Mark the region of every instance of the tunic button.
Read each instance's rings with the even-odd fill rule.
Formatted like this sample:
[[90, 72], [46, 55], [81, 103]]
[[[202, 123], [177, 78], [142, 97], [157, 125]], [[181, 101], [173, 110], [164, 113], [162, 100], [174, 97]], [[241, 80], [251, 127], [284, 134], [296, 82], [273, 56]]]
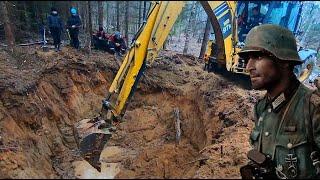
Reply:
[[265, 136], [269, 136], [269, 132], [265, 132]]
[[271, 113], [271, 108], [268, 108], [268, 112]]
[[287, 146], [290, 150], [291, 149], [293, 145], [291, 144], [293, 143], [288, 143]]

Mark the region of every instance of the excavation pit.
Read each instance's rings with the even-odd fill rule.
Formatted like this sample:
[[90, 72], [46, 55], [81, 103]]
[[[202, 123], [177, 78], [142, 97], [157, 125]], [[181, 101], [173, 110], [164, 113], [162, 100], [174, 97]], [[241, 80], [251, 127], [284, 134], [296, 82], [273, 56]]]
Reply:
[[14, 55], [1, 50], [0, 93], [0, 134], [1, 138], [0, 147], [0, 178], [7, 178], [240, 178], [239, 168], [247, 162], [246, 153], [249, 149], [248, 136], [253, 124], [252, 119], [252, 110], [255, 99], [259, 97], [260, 93], [243, 89], [234, 82], [229, 81], [220, 75], [203, 71], [203, 63], [195, 58], [168, 51], [163, 51], [151, 67], [147, 69], [128, 107], [125, 115], [116, 132], [108, 142], [100, 158], [102, 169], [98, 172], [82, 159], [77, 148], [72, 129], [74, 123], [82, 119], [95, 117], [101, 109], [101, 103], [117, 71], [118, 66], [113, 56], [102, 52], [95, 51], [89, 56], [79, 51], [64, 46], [62, 52], [42, 52], [38, 48], [21, 49]]

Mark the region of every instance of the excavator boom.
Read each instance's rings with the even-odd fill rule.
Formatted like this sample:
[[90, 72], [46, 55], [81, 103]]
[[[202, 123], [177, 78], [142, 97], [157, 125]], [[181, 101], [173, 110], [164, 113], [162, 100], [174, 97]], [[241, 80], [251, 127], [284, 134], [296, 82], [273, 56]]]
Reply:
[[175, 21], [182, 10], [185, 2], [179, 1], [174, 3], [166, 1], [159, 2], [154, 2], [151, 7], [151, 11], [149, 12], [148, 19], [142, 27], [141, 31], [138, 35], [136, 40], [133, 42], [129, 51], [125, 57], [123, 62], [109, 90], [109, 95], [116, 95], [116, 102], [111, 102], [110, 96], [105, 102], [109, 105], [108, 109], [110, 109], [115, 117], [121, 116], [124, 110], [129, 97], [133, 94], [137, 84], [142, 75], [146, 61], [152, 61], [157, 55], [160, 49], [163, 45]]

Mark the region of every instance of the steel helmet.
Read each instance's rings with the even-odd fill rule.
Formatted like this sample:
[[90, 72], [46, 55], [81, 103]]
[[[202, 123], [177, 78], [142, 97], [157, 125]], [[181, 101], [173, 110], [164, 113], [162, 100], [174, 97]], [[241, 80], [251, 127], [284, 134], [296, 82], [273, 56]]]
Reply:
[[73, 15], [77, 14], [77, 12], [76, 8], [72, 7], [70, 10], [71, 14]]
[[288, 61], [292, 62], [296, 64], [303, 64], [298, 54], [297, 50], [297, 46], [296, 42], [295, 37], [291, 31], [278, 25], [267, 24], [263, 24], [255, 27], [250, 30], [246, 38], [244, 48], [237, 54], [241, 57], [245, 57], [249, 52], [265, 51], [269, 52], [277, 58], [284, 61]]

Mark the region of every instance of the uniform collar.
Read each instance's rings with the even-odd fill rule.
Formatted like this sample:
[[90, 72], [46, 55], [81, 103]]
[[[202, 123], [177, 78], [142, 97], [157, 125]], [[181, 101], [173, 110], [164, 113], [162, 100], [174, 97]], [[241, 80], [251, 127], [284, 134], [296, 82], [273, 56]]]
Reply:
[[300, 85], [301, 84], [299, 80], [295, 79], [294, 79], [292, 83], [287, 89], [282, 92], [277, 96], [270, 100], [267, 95], [266, 93], [265, 97], [266, 101], [266, 106], [270, 106], [273, 112], [278, 112], [281, 108], [282, 107], [290, 100], [297, 90]]

